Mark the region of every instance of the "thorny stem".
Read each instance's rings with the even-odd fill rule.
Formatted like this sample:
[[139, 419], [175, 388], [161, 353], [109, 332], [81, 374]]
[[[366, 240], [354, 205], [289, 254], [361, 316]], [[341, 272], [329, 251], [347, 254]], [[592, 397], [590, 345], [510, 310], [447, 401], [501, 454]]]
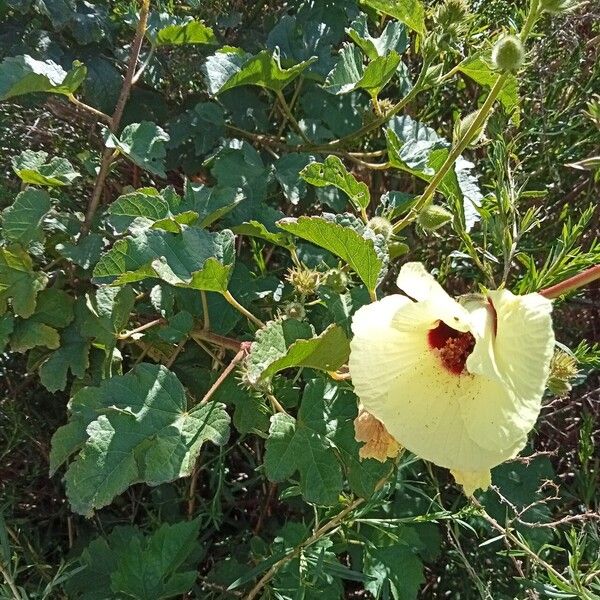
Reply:
[[590, 283], [600, 278], [600, 264], [597, 264], [559, 283], [547, 288], [541, 290], [539, 294], [549, 299], [553, 299], [573, 291]]
[[[134, 80], [135, 72], [146, 28], [150, 4], [150, 0], [142, 0], [138, 23], [131, 49], [127, 69], [119, 97], [113, 115], [110, 120], [109, 130], [113, 133], [117, 133], [126, 103], [129, 97]], [[89, 233], [92, 221], [101, 199], [104, 186], [113, 158], [113, 149], [105, 148], [102, 157], [100, 168], [86, 213], [85, 219], [81, 229], [81, 235], [85, 236]]]
[[233, 297], [231, 293], [228, 290], [223, 293], [223, 296], [227, 301], [232, 306], [256, 325], [260, 328], [264, 327], [265, 325], [261, 320], [256, 317], [245, 308]]

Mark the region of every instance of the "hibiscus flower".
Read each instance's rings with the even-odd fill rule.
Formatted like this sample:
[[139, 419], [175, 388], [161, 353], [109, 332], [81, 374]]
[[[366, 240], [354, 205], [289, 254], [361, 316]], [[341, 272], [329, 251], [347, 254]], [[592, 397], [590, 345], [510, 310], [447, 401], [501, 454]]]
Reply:
[[396, 285], [407, 295], [392, 295], [361, 308], [354, 316], [349, 368], [355, 390], [365, 410], [381, 422], [389, 434], [401, 445], [418, 456], [450, 470], [469, 496], [478, 488], [486, 489], [491, 482], [490, 468], [515, 457], [524, 446], [539, 414], [554, 348], [554, 337], [551, 318], [551, 301], [536, 293], [518, 296], [503, 288], [453, 300], [419, 262], [402, 266]]

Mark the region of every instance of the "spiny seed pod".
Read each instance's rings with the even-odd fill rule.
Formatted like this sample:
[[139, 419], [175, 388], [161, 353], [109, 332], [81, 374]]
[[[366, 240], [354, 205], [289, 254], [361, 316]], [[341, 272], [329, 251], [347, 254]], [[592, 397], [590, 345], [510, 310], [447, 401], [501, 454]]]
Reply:
[[510, 35], [506, 35], [497, 41], [494, 46], [492, 52], [492, 63], [497, 70], [504, 72], [516, 72], [523, 62], [525, 53], [522, 43], [516, 36]]
[[375, 233], [383, 236], [386, 240], [389, 239], [393, 232], [393, 227], [391, 223], [386, 219], [382, 217], [373, 217], [368, 221], [367, 226], [370, 229]]
[[578, 375], [577, 360], [574, 356], [560, 349], [556, 349], [550, 364], [550, 373], [547, 385], [550, 392], [557, 396], [563, 396], [569, 392], [572, 388], [572, 381]]
[[456, 26], [460, 26], [464, 24], [468, 17], [469, 11], [469, 3], [465, 0], [447, 0], [439, 5], [435, 14], [435, 19], [437, 23], [443, 31], [454, 33]]
[[285, 316], [293, 319], [300, 320], [304, 319], [306, 315], [306, 311], [304, 307], [301, 303], [292, 301], [288, 303], [283, 306], [283, 312]]
[[322, 283], [337, 293], [344, 293], [347, 289], [349, 281], [348, 275], [343, 271], [339, 269], [330, 269], [322, 278]]
[[417, 219], [418, 224], [426, 231], [434, 231], [440, 228], [452, 220], [452, 213], [440, 206], [436, 205], [430, 205], [420, 212]]
[[250, 376], [246, 363], [244, 361], [237, 370], [237, 377], [241, 386], [252, 392], [257, 392], [264, 395], [272, 392], [271, 379], [256, 379]]
[[553, 14], [558, 14], [569, 10], [575, 7], [575, 3], [571, 0], [541, 0], [539, 5], [541, 10]]
[[319, 286], [320, 278], [320, 273], [306, 267], [299, 268], [291, 268], [286, 276], [287, 281], [295, 288], [298, 293], [305, 296], [314, 294]]

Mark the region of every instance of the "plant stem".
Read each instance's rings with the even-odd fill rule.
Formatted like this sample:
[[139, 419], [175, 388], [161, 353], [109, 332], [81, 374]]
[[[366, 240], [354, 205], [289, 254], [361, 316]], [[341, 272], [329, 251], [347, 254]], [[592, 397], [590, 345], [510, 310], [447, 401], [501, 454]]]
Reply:
[[208, 305], [206, 292], [202, 290], [200, 292], [202, 304], [203, 314], [203, 326], [205, 330], [210, 330], [210, 321]]
[[235, 339], [224, 336], [202, 329], [198, 329], [191, 332], [192, 339], [204, 341], [211, 343], [217, 346], [239, 352], [244, 342], [241, 342]]
[[240, 304], [231, 294], [228, 290], [223, 293], [223, 297], [227, 300], [227, 302], [256, 325], [260, 328], [264, 327], [265, 325], [261, 320], [256, 317]]
[[4, 578], [6, 582], [14, 596], [14, 600], [22, 600], [22, 598], [11, 575], [5, 567], [2, 561], [0, 561], [0, 573]]
[[247, 352], [245, 347], [242, 347], [229, 364], [222, 372], [218, 378], [206, 393], [198, 405], [203, 405], [207, 403], [220, 386], [234, 369], [239, 362], [246, 356]]
[[[110, 120], [109, 130], [113, 133], [117, 133], [122, 117], [126, 103], [130, 95], [138, 59], [146, 28], [150, 4], [150, 0], [142, 0], [138, 23], [131, 49], [127, 69], [119, 97], [113, 115]], [[99, 171], [81, 230], [81, 235], [85, 236], [89, 233], [92, 221], [101, 199], [104, 186], [113, 158], [113, 149], [105, 148], [103, 154]]]
[[363, 498], [358, 498], [350, 504], [333, 518], [320, 528], [306, 540], [294, 548], [287, 554], [274, 564], [269, 569], [252, 589], [245, 598], [245, 600], [254, 600], [258, 595], [262, 589], [276, 574], [280, 568], [301, 553], [302, 550], [313, 544], [326, 534], [340, 526], [345, 517], [365, 501]]
[[119, 335], [117, 339], [124, 340], [129, 338], [135, 334], [140, 333], [148, 329], [160, 324], [164, 324], [166, 322], [164, 318], [159, 318], [144, 324], [134, 329]]
[[101, 111], [96, 109], [95, 108], [84, 103], [76, 98], [73, 94], [69, 94], [67, 97], [69, 101], [78, 107], [94, 115], [105, 122], [110, 125], [112, 122], [112, 118], [108, 115]]
[[596, 280], [600, 279], [600, 264], [597, 264], [555, 285], [541, 290], [539, 294], [549, 299], [553, 299], [582, 287]]
[[458, 158], [469, 144], [483, 125], [488, 117], [490, 111], [495, 101], [507, 80], [510, 74], [504, 73], [498, 77], [476, 117], [455, 146], [453, 146], [448, 156], [408, 215], [394, 225], [394, 232], [397, 233], [407, 226], [421, 211], [428, 206], [439, 185]]
[[311, 143], [310, 139], [304, 133], [299, 124], [295, 118], [282, 92], [277, 90], [276, 94], [283, 111], [288, 120], [303, 140], [305, 142], [310, 145]]

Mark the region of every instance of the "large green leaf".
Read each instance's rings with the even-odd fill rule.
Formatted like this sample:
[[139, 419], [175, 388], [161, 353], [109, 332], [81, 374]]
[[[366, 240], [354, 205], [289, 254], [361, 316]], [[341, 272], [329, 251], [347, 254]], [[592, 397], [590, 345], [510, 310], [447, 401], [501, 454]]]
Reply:
[[9, 313], [0, 316], [0, 353], [4, 351], [5, 348], [8, 343], [10, 336], [14, 328], [14, 324], [15, 320], [13, 316]]
[[208, 44], [216, 44], [217, 40], [212, 29], [200, 21], [190, 20], [182, 24], [176, 24], [168, 25], [158, 30], [155, 40], [155, 44], [159, 46], [166, 45]]
[[68, 424], [60, 428], [53, 436], [50, 466], [51, 474], [72, 454], [77, 453], [75, 460], [68, 466], [65, 476], [67, 494], [74, 512], [90, 515], [92, 511], [108, 504], [119, 494], [135, 483], [140, 482], [156, 485], [189, 475], [193, 468], [202, 444], [209, 440], [220, 446], [227, 441], [229, 418], [222, 404], [211, 403], [189, 409], [183, 386], [172, 372], [160, 365], [140, 364], [127, 374], [102, 381], [99, 387], [88, 387], [79, 391], [70, 402], [70, 419]]
[[331, 185], [341, 190], [347, 194], [354, 207], [360, 210], [366, 208], [370, 202], [370, 195], [368, 186], [363, 182], [357, 181], [355, 177], [350, 173], [347, 170], [339, 157], [331, 155], [327, 157], [323, 163], [312, 163], [307, 166], [300, 172], [300, 176], [307, 182], [315, 186], [320, 187]]
[[215, 95], [236, 87], [244, 85], [254, 85], [266, 88], [276, 92], [280, 92], [300, 75], [315, 59], [309, 59], [286, 69], [281, 67], [279, 53], [264, 50], [253, 56], [246, 53], [237, 48], [225, 47], [207, 59], [204, 70], [206, 75], [210, 93]]
[[407, 49], [408, 39], [405, 24], [395, 21], [388, 21], [385, 28], [379, 37], [375, 37], [371, 36], [368, 29], [367, 15], [361, 14], [352, 23], [347, 32], [350, 37], [371, 60], [387, 55], [391, 50], [401, 54]]
[[82, 600], [100, 600], [108, 598], [132, 598], [140, 600], [153, 600], [170, 598], [187, 593], [191, 589], [197, 574], [191, 556], [198, 547], [199, 520], [164, 523], [151, 535], [143, 535], [139, 529], [131, 526], [120, 526], [113, 529], [109, 536], [96, 538], [90, 542], [77, 559], [81, 570], [76, 569], [66, 581], [65, 587], [70, 597]]
[[395, 50], [390, 51], [384, 56], [377, 56], [365, 66], [363, 62], [363, 55], [361, 51], [355, 44], [345, 43], [342, 49], [335, 67], [329, 74], [323, 86], [325, 90], [333, 94], [344, 94], [359, 89], [363, 89], [375, 98], [393, 77], [400, 63], [400, 56]]
[[51, 349], [57, 349], [60, 344], [60, 336], [57, 329], [66, 327], [73, 319], [73, 298], [64, 291], [53, 288], [49, 288], [40, 292], [37, 300], [36, 311], [29, 319], [19, 320], [15, 323], [13, 334], [11, 338], [11, 349], [18, 352], [24, 352], [37, 346], [45, 346]]
[[370, 290], [374, 291], [385, 272], [387, 265], [387, 248], [384, 240], [381, 235], [376, 235], [370, 230], [361, 226], [352, 215], [323, 215], [319, 217], [310, 217], [288, 218], [280, 220], [277, 224], [280, 228], [327, 250], [333, 253], [350, 266]]
[[18, 194], [13, 204], [2, 212], [3, 235], [5, 240], [26, 246], [33, 242], [41, 242], [44, 238], [42, 223], [45, 216], [51, 209], [51, 197], [44, 191], [30, 188]]
[[409, 27], [421, 35], [425, 35], [425, 9], [421, 0], [361, 0], [362, 3], [386, 15], [388, 15], [404, 23]]
[[[480, 56], [477, 55], [464, 60], [457, 66], [460, 71], [481, 85], [491, 88], [496, 82], [500, 75], [494, 71], [488, 63]], [[520, 103], [517, 77], [509, 74], [508, 78], [498, 96], [498, 100], [502, 103], [507, 113], [511, 115], [513, 122], [518, 126], [520, 122]]]
[[140, 167], [154, 174], [165, 177], [166, 142], [170, 139], [168, 134], [161, 128], [154, 123], [147, 121], [138, 122], [126, 126], [118, 137], [111, 133], [107, 134], [106, 147], [117, 149]]
[[46, 162], [48, 155], [45, 151], [37, 151], [25, 150], [17, 157], [11, 158], [13, 169], [18, 176], [24, 183], [51, 187], [69, 185], [81, 175], [74, 170], [72, 165], [66, 158], [54, 157], [48, 162]]
[[234, 236], [228, 229], [214, 234], [198, 228], [183, 225], [180, 233], [174, 233], [158, 229], [147, 229], [138, 231], [132, 236], [124, 238], [116, 242], [112, 249], [103, 256], [94, 269], [94, 277], [97, 282], [119, 285], [149, 278], [159, 278], [176, 286], [220, 292], [225, 292], [235, 259]]
[[36, 304], [36, 299], [38, 292], [45, 288], [48, 277], [43, 273], [33, 271], [33, 263], [31, 258], [21, 247], [16, 246], [11, 248], [0, 248], [0, 316], [6, 312], [8, 299], [12, 299], [12, 308], [15, 315], [27, 318], [33, 314]]
[[278, 371], [294, 367], [304, 367], [328, 371], [334, 371], [340, 367], [349, 359], [349, 342], [342, 328], [334, 324], [330, 326], [318, 336], [314, 336], [311, 326], [306, 323], [290, 319], [269, 322], [266, 327], [258, 331], [246, 362], [246, 375], [249, 381], [255, 384], [260, 381], [269, 382]]
[[[264, 463], [266, 475], [273, 481], [282, 481], [292, 476], [297, 470], [300, 480], [300, 490], [306, 501], [327, 505], [335, 504], [342, 488], [342, 469], [346, 470], [351, 488], [358, 494], [367, 496], [372, 493], [378, 480], [390, 472], [390, 465], [379, 463], [372, 459], [361, 462], [358, 457], [358, 444], [353, 437], [353, 421], [357, 413], [357, 398], [348, 390], [343, 390], [336, 385], [316, 378], [306, 385], [297, 420], [290, 415], [278, 413], [271, 418], [271, 425], [267, 442]], [[340, 458], [336, 458], [336, 448]]]
[[12, 97], [35, 92], [46, 92], [67, 95], [73, 94], [85, 79], [86, 73], [86, 67], [82, 64], [75, 61], [71, 70], [67, 72], [59, 65], [51, 60], [41, 61], [26, 55], [5, 58], [0, 65], [0, 100], [5, 100]]

